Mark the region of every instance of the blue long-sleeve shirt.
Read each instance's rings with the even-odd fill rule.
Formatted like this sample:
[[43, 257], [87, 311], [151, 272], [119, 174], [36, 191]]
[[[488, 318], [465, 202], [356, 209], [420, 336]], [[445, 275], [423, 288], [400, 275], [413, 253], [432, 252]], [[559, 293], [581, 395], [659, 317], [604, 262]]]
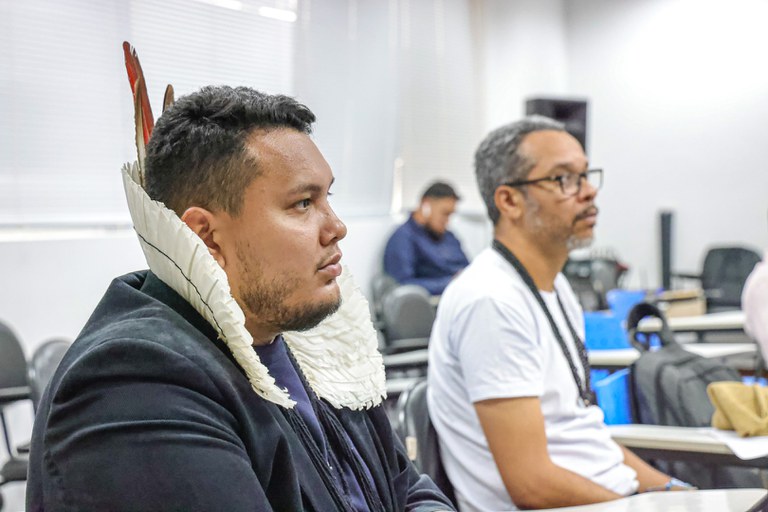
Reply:
[[448, 230], [442, 237], [437, 238], [424, 227], [418, 224], [412, 216], [391, 235], [384, 252], [384, 270], [401, 284], [415, 284], [424, 287], [433, 295], [441, 294], [454, 275], [468, 265], [468, 260], [461, 248], [460, 241]]

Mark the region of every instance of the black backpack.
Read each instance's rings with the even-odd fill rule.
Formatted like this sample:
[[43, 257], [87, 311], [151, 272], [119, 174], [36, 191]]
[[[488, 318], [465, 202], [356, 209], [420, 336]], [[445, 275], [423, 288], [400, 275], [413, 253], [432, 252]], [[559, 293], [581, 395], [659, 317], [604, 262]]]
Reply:
[[[631, 409], [634, 423], [674, 426], [699, 427], [710, 426], [714, 409], [706, 392], [707, 385], [712, 382], [741, 380], [738, 371], [716, 359], [709, 359], [687, 351], [677, 342], [664, 316], [656, 306], [648, 303], [640, 303], [631, 310], [627, 319], [627, 326], [630, 342], [642, 353], [630, 368]], [[725, 487], [763, 487], [757, 471], [740, 468], [714, 468], [692, 463], [658, 461], [655, 465], [661, 470], [702, 488]], [[656, 334], [660, 342], [659, 350], [650, 350], [651, 333], [640, 333], [637, 326], [641, 320], [648, 317], [657, 318], [661, 323], [661, 329]]]
[[[640, 351], [641, 355], [631, 368], [631, 380], [634, 393], [633, 416], [636, 423], [676, 426], [700, 427], [709, 426], [714, 409], [706, 393], [708, 383], [722, 381], [741, 381], [737, 370], [724, 364], [718, 360], [706, 358], [685, 350], [675, 339], [664, 316], [654, 304], [640, 303], [631, 310], [627, 319], [627, 327], [631, 344]], [[661, 347], [654, 351], [650, 350], [651, 334], [640, 333], [637, 328], [640, 320], [649, 317], [657, 318], [661, 323], [661, 330], [657, 333]]]

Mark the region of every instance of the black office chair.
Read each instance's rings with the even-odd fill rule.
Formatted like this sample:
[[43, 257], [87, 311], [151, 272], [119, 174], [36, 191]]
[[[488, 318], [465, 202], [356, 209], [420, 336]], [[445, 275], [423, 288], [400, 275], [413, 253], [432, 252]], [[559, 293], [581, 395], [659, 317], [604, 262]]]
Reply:
[[393, 277], [382, 271], [374, 276], [371, 281], [371, 307], [373, 316], [374, 324], [377, 328], [383, 331], [383, 305], [384, 299], [389, 292], [398, 286], [397, 282]]
[[743, 247], [715, 247], [709, 249], [706, 253], [701, 273], [697, 274], [674, 272], [672, 276], [688, 279], [695, 279], [699, 280], [704, 291], [707, 303], [707, 311], [712, 312], [721, 310], [736, 309], [741, 308], [741, 296], [745, 281], [757, 263], [762, 259], [757, 251]]
[[27, 373], [27, 364], [20, 341], [8, 326], [0, 322], [0, 421], [2, 425], [5, 444], [9, 458], [0, 469], [0, 486], [10, 482], [25, 481], [27, 470], [27, 459], [14, 450], [5, 416], [5, 409], [8, 405], [32, 398]]
[[436, 312], [430, 301], [431, 297], [428, 291], [422, 287], [415, 285], [400, 285], [390, 291], [384, 298], [382, 309], [382, 316], [386, 346], [381, 351], [385, 353], [394, 353], [412, 350], [422, 349], [427, 347]]
[[453, 487], [445, 472], [440, 455], [438, 437], [430, 418], [427, 403], [427, 380], [422, 380], [400, 395], [396, 408], [397, 414], [397, 431], [407, 450], [409, 457], [419, 471], [430, 476], [435, 483], [448, 498], [456, 505], [456, 501]]
[[584, 259], [569, 259], [563, 269], [563, 273], [574, 291], [584, 311], [595, 311], [608, 309], [608, 304], [606, 296], [607, 292], [620, 287], [622, 279], [627, 270], [626, 266], [613, 257], [597, 256]]

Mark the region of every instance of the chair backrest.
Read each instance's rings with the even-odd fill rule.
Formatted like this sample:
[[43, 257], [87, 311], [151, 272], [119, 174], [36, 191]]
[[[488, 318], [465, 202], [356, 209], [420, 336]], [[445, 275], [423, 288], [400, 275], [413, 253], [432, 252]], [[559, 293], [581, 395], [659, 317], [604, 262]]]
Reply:
[[28, 386], [27, 371], [27, 362], [20, 341], [10, 328], [0, 321], [0, 388], [24, 387]]
[[745, 281], [755, 266], [761, 259], [760, 254], [754, 250], [742, 247], [716, 247], [708, 250], [704, 260], [701, 276], [701, 284], [704, 290], [717, 292], [710, 294], [710, 305], [741, 307], [741, 295]]
[[568, 280], [584, 311], [594, 311], [607, 309], [608, 305], [606, 295], [609, 290], [619, 288], [621, 280], [628, 268], [613, 257], [592, 257], [587, 259], [568, 259], [563, 269], [563, 273]]
[[600, 293], [604, 295], [610, 290], [619, 288], [622, 279], [628, 268], [616, 260], [611, 258], [594, 258], [591, 262], [592, 278], [596, 288]]
[[398, 340], [429, 337], [435, 317], [435, 308], [430, 302], [430, 293], [425, 289], [416, 285], [401, 285], [391, 290], [384, 299], [382, 313], [385, 337], [388, 343], [392, 343]]
[[588, 278], [572, 275], [571, 276], [565, 275], [581, 306], [584, 311], [598, 311], [604, 309], [601, 299], [601, 295], [596, 291], [590, 278]]
[[592, 266], [591, 260], [579, 260], [569, 259], [563, 268], [563, 272], [579, 301], [581, 306], [584, 311], [596, 311], [605, 309], [603, 294], [595, 287], [595, 283], [593, 279]]
[[443, 492], [455, 504], [456, 502], [453, 487], [445, 472], [440, 455], [438, 437], [430, 418], [427, 403], [427, 380], [421, 380], [400, 395], [396, 406], [397, 416], [398, 433], [405, 445], [409, 456], [417, 470], [428, 475]]
[[[0, 397], [0, 426], [3, 431], [3, 438], [8, 455], [14, 453], [10, 435], [5, 419], [4, 406], [17, 401], [29, 399], [30, 390], [27, 374], [27, 362], [20, 341], [8, 326], [0, 321], [0, 389], [5, 391]], [[0, 484], [9, 479], [6, 475], [0, 475]]]
[[36, 349], [31, 359], [29, 366], [29, 379], [31, 391], [31, 397], [35, 410], [36, 410], [46, 386], [51, 379], [55, 371], [71, 344], [67, 339], [59, 338], [55, 338], [45, 342]]
[[381, 320], [384, 299], [389, 292], [398, 286], [398, 284], [396, 280], [385, 272], [380, 272], [373, 277], [371, 281], [371, 289], [372, 309], [376, 320]]

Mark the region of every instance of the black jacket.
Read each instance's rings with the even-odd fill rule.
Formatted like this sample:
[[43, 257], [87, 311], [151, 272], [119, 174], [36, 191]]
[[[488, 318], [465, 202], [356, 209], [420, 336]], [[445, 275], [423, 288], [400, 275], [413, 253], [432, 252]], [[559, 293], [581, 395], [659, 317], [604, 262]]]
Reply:
[[[216, 332], [186, 301], [148, 271], [126, 275], [114, 281], [58, 369], [42, 399], [33, 432], [27, 493], [27, 511], [40, 511], [249, 511], [338, 510], [333, 493], [294, 427], [298, 414], [258, 397]], [[332, 410], [370, 471], [385, 511], [453, 510], [448, 501], [427, 477], [418, 474], [408, 460], [401, 444], [393, 434], [382, 406], [365, 411]]]

